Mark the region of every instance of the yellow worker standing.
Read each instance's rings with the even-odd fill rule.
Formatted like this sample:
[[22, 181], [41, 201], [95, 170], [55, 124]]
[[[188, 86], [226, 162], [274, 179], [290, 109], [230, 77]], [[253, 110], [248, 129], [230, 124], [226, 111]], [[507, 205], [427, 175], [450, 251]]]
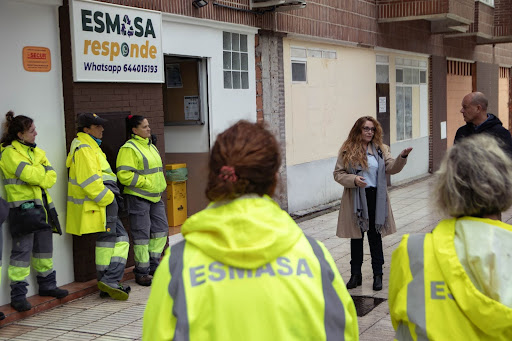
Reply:
[[218, 136], [210, 156], [208, 182], [206, 193], [211, 202], [206, 209], [188, 218], [181, 229], [185, 240], [170, 247], [156, 273], [143, 319], [143, 341], [180, 340], [359, 340], [355, 307], [331, 256], [323, 244], [307, 236], [286, 212], [271, 198], [276, 188], [280, 163], [280, 147], [272, 133], [259, 124], [241, 121]]
[[512, 226], [500, 221], [500, 213], [512, 206], [512, 160], [500, 147], [496, 139], [487, 134], [478, 134], [464, 139], [448, 151], [438, 171], [433, 198], [440, 210], [452, 218], [442, 220], [431, 233], [404, 235], [399, 247], [392, 254], [389, 288], [389, 301], [390, 313], [397, 340], [480, 340], [499, 341], [512, 340], [512, 287], [511, 282], [512, 258], [511, 254], [512, 236]]
[[10, 208], [9, 219], [9, 226], [12, 238], [12, 247], [8, 273], [11, 283], [11, 306], [18, 311], [26, 311], [32, 308], [26, 297], [28, 283], [26, 279], [29, 275], [31, 262], [37, 273], [36, 277], [40, 296], [52, 296], [58, 298], [62, 298], [68, 295], [68, 291], [57, 287], [56, 280], [56, 273], [53, 267], [53, 245], [52, 232], [62, 234], [56, 210], [48, 191], [56, 183], [57, 175], [43, 150], [36, 146], [35, 141], [37, 133], [33, 120], [27, 116], [17, 115], [10, 111], [6, 115], [6, 121], [4, 125], [4, 134], [1, 140], [1, 151], [0, 166], [4, 178], [3, 182]]
[[66, 164], [69, 169], [66, 232], [77, 236], [94, 233], [96, 237], [95, 257], [98, 285], [101, 297], [110, 297], [116, 300], [127, 300], [131, 288], [120, 283], [123, 277], [129, 249], [129, 239], [125, 229], [118, 216], [119, 207], [117, 201], [120, 197], [120, 191], [117, 185], [117, 179], [100, 147], [106, 120], [93, 113], [83, 113], [78, 116], [78, 133], [71, 145]]
[[162, 193], [166, 188], [166, 184], [161, 157], [151, 138], [151, 130], [147, 119], [139, 115], [130, 115], [126, 118], [127, 134], [131, 138], [120, 148], [117, 158], [116, 166], [118, 179], [124, 186], [123, 193], [126, 199], [130, 220], [130, 229], [134, 245], [135, 267], [134, 271], [136, 283], [143, 286], [150, 286], [152, 282], [152, 276], [159, 264], [161, 255], [166, 243], [169, 228], [164, 204], [162, 200]]

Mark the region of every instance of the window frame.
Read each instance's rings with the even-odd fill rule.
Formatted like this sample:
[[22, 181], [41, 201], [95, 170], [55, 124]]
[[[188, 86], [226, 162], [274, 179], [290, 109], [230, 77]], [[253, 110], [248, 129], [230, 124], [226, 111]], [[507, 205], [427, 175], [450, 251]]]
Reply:
[[[223, 31], [222, 36], [222, 44], [223, 86], [224, 90], [250, 90], [249, 59], [249, 54], [248, 35], [236, 32]], [[234, 61], [233, 54], [236, 53], [239, 55], [238, 68], [234, 69], [233, 67]], [[235, 81], [234, 73], [239, 73], [238, 82], [239, 80], [239, 87], [234, 87]], [[238, 37], [238, 49], [233, 49], [234, 38], [236, 34]], [[229, 48], [226, 47], [225, 40], [226, 33], [230, 35]], [[226, 54], [230, 53], [229, 68], [226, 68]], [[230, 87], [226, 87], [226, 78], [228, 72], [230, 76]], [[245, 37], [245, 50], [242, 49], [242, 37]], [[245, 69], [243, 69], [245, 61], [247, 64]], [[245, 82], [244, 75], [246, 79]]]

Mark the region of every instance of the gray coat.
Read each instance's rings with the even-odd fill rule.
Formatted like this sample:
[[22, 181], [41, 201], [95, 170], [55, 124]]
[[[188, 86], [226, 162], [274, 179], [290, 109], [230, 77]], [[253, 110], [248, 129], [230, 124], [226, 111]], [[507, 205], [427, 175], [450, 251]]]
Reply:
[[[342, 165], [342, 155], [339, 155], [333, 174], [335, 181], [339, 183], [345, 188], [342, 196], [338, 220], [336, 235], [341, 238], [352, 238], [357, 239], [362, 238], [361, 230], [356, 224], [354, 217], [354, 210], [352, 196], [353, 189], [356, 188], [355, 181], [356, 174], [349, 173]], [[396, 159], [392, 158], [388, 146], [384, 145], [382, 152], [386, 167], [386, 174], [395, 174], [400, 172], [407, 162], [407, 158], [399, 157]], [[387, 194], [388, 218], [388, 227], [382, 230], [382, 237], [397, 232], [389, 198]], [[370, 147], [369, 152], [371, 152]]]

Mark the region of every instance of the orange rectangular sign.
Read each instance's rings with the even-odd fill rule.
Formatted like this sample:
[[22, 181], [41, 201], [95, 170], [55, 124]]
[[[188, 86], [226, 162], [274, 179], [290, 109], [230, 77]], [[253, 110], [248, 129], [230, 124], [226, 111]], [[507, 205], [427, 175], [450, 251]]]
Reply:
[[31, 72], [49, 72], [51, 69], [51, 58], [50, 49], [43, 47], [27, 46], [23, 48], [23, 65], [25, 70]]

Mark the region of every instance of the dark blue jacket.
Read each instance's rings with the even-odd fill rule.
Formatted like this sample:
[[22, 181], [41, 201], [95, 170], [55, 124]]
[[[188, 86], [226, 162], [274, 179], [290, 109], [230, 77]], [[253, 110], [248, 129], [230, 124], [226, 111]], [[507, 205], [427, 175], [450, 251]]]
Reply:
[[492, 114], [488, 114], [489, 116], [488, 120], [487, 120], [476, 129], [474, 124], [468, 123], [457, 130], [455, 137], [454, 143], [458, 142], [462, 139], [466, 137], [470, 136], [474, 134], [485, 133], [492, 135], [499, 141], [503, 144], [501, 146], [504, 151], [512, 157], [512, 137], [510, 133], [507, 129], [503, 127], [502, 123], [497, 117]]

